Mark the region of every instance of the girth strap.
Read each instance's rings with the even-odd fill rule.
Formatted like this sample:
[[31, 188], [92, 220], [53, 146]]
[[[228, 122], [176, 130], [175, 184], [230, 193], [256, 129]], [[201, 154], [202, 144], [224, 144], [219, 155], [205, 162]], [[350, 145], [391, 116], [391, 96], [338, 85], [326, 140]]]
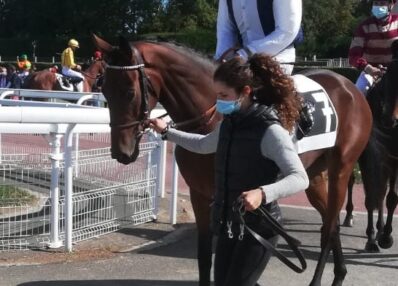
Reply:
[[261, 205], [257, 210], [261, 215], [267, 222], [272, 230], [279, 234], [283, 238], [294, 253], [298, 259], [301, 265], [301, 268], [295, 264], [274, 247], [270, 242], [266, 240], [253, 230], [247, 226], [244, 220], [241, 212], [239, 210], [239, 215], [240, 223], [244, 225], [245, 229], [247, 229], [252, 236], [268, 250], [272, 252], [278, 259], [294, 271], [298, 273], [304, 272], [307, 267], [306, 261], [302, 253], [298, 247], [301, 243], [301, 242], [288, 234], [280, 223]]

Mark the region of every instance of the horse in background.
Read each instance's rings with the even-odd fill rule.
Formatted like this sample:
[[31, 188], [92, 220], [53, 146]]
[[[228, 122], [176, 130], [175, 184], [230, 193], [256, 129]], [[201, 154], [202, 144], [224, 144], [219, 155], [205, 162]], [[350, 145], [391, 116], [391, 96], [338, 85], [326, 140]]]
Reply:
[[[57, 77], [57, 74], [49, 70], [44, 70], [40, 71], [34, 72], [26, 78], [21, 88], [29, 89], [46, 90], [65, 90], [61, 85]], [[84, 77], [83, 92], [91, 92], [97, 88], [97, 81], [101, 78], [104, 73], [105, 69], [104, 61], [95, 61], [85, 70], [81, 72]]]
[[[119, 46], [115, 47], [94, 35], [95, 45], [105, 56], [108, 66], [104, 76], [103, 93], [107, 99], [110, 111], [111, 127], [111, 153], [113, 158], [126, 165], [135, 161], [139, 153], [139, 144], [143, 132], [148, 126], [147, 120], [150, 112], [157, 102], [161, 103], [177, 126], [182, 130], [205, 134], [211, 132], [221, 118], [215, 111], [216, 94], [213, 87], [213, 75], [216, 65], [188, 49], [165, 43], [138, 42], [130, 43], [121, 37]], [[306, 73], [308, 77], [319, 83], [328, 93], [336, 109], [339, 119], [336, 146], [304, 153], [300, 156], [310, 178], [310, 185], [306, 192], [310, 202], [321, 214], [323, 221], [321, 240], [321, 252], [311, 285], [319, 286], [327, 259], [331, 250], [333, 251], [335, 276], [333, 286], [342, 285], [346, 272], [339, 232], [339, 214], [345, 199], [347, 184], [356, 161], [367, 144], [372, 124], [371, 113], [364, 97], [349, 79], [330, 71], [319, 70]], [[203, 155], [192, 153], [178, 146], [175, 150], [175, 156], [181, 173], [190, 188], [190, 196], [196, 220], [198, 232], [198, 257], [200, 286], [209, 286], [212, 260], [212, 234], [210, 230], [210, 207], [215, 189], [214, 182], [214, 155]], [[328, 170], [328, 181], [323, 173]]]
[[[368, 223], [366, 231], [368, 239], [364, 250], [371, 252], [379, 252], [379, 246], [384, 249], [389, 248], [393, 245], [392, 228], [393, 215], [398, 203], [398, 186], [397, 182], [398, 172], [398, 69], [398, 40], [393, 42], [391, 47], [393, 56], [392, 62], [387, 66], [387, 70], [381, 78], [369, 91], [367, 95], [367, 99], [373, 115], [373, 123], [371, 136], [368, 144], [359, 160], [359, 164], [361, 171], [365, 193], [365, 204], [368, 214]], [[378, 210], [378, 217], [376, 225], [377, 230], [377, 234], [375, 234], [373, 219], [373, 214], [374, 210]], [[386, 223], [384, 225], [384, 200], [386, 201], [387, 213]]]

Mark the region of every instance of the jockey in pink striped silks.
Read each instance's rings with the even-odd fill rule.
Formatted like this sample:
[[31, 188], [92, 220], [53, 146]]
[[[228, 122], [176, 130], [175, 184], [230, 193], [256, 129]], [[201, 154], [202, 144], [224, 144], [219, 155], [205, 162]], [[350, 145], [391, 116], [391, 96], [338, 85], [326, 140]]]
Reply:
[[361, 73], [357, 80], [356, 85], [365, 95], [377, 77], [381, 76], [382, 72], [381, 68], [389, 63], [392, 58], [391, 45], [394, 40], [398, 38], [398, 15], [390, 14], [395, 0], [385, 0], [379, 1], [373, 0], [372, 7], [371, 16], [363, 21], [357, 28], [354, 33], [349, 52], [349, 61], [351, 65], [359, 69]]

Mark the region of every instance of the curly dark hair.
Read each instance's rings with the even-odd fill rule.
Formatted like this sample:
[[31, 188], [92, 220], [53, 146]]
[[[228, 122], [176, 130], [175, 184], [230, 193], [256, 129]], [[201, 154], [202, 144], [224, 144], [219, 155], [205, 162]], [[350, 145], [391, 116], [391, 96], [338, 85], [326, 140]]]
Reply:
[[235, 58], [227, 62], [220, 65], [215, 72], [213, 80], [222, 82], [231, 87], [239, 94], [246, 85], [251, 86], [253, 90], [252, 96], [254, 100], [261, 104], [274, 106], [277, 112], [282, 125], [285, 128], [290, 132], [293, 130], [296, 122], [299, 118], [299, 112], [301, 108], [301, 100], [296, 91], [293, 80], [290, 76], [284, 73], [279, 63], [270, 56], [263, 54], [255, 54], [246, 62], [240, 58]]

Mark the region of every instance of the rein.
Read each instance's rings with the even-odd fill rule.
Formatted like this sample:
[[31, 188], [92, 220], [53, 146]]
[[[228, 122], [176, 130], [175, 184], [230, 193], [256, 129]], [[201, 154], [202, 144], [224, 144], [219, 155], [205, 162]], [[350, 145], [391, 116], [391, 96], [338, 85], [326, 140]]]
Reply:
[[[210, 123], [213, 119], [216, 113], [216, 106], [215, 104], [202, 114], [197, 117], [184, 121], [183, 121], [176, 123], [172, 123], [172, 127], [178, 129], [180, 129], [185, 128], [185, 127], [201, 121], [207, 117], [210, 116], [210, 117], [206, 122], [206, 124]], [[201, 127], [204, 124], [200, 124]]]
[[85, 72], [81, 71], [82, 74], [86, 77], [92, 79], [96, 79], [101, 77], [104, 75], [100, 75], [100, 77], [96, 77], [92, 76]]
[[[80, 71], [84, 76], [88, 78], [92, 79], [96, 80], [94, 79], [98, 79], [104, 76], [102, 75], [104, 74], [100, 74], [100, 76], [93, 76], [89, 74], [85, 71]], [[106, 65], [106, 63], [103, 63], [103, 65]]]
[[273, 246], [269, 241], [265, 239], [249, 227], [245, 222], [243, 216], [245, 212], [244, 206], [242, 201], [238, 200], [235, 204], [234, 208], [239, 214], [239, 218], [240, 222], [249, 233], [262, 245], [274, 255], [283, 263], [297, 273], [301, 273], [305, 271], [307, 267], [306, 261], [302, 253], [298, 247], [301, 245], [301, 242], [288, 234], [281, 224], [270, 214], [266, 208], [262, 204], [257, 210], [262, 217], [268, 224], [272, 230], [273, 230], [283, 238], [294, 253], [300, 262], [300, 266], [295, 264]]

